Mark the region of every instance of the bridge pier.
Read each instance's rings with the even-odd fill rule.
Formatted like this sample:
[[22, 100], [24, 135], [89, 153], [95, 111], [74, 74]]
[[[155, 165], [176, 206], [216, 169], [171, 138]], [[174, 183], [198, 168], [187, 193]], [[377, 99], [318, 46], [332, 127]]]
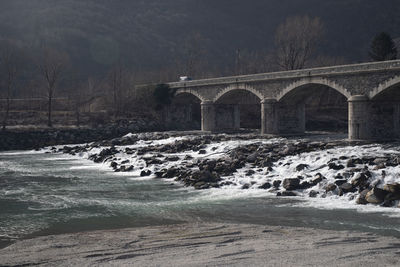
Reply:
[[261, 134], [277, 134], [279, 133], [278, 128], [278, 103], [276, 99], [265, 99], [261, 101]]
[[205, 101], [201, 103], [201, 130], [207, 132], [214, 132], [216, 129], [216, 121], [215, 106], [213, 101]]
[[369, 99], [364, 95], [356, 95], [349, 98], [348, 101], [349, 106], [348, 109], [348, 138], [351, 140], [368, 140], [370, 137], [368, 125], [369, 115]]

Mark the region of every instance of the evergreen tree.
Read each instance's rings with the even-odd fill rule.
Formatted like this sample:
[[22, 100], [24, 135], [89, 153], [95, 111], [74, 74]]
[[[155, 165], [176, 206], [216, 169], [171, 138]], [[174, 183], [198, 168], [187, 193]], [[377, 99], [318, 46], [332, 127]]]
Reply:
[[163, 106], [167, 106], [171, 104], [173, 98], [176, 92], [176, 89], [170, 88], [169, 85], [165, 84], [158, 84], [154, 89], [153, 94], [156, 104], [156, 109], [160, 110]]
[[376, 61], [395, 60], [397, 57], [397, 51], [396, 46], [393, 40], [390, 35], [384, 32], [380, 33], [381, 34], [376, 35], [371, 44], [371, 48], [369, 52], [369, 56], [370, 56], [372, 60]]

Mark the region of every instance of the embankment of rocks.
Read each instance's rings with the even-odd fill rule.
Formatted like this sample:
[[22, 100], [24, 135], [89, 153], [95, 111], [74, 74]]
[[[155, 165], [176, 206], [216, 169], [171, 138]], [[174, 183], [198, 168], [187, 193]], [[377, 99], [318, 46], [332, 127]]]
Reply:
[[27, 129], [14, 129], [12, 130], [0, 131], [0, 151], [15, 150], [37, 149], [46, 146], [50, 146], [62, 144], [75, 144], [84, 143], [114, 138], [132, 132], [138, 132], [153, 131], [163, 127], [154, 121], [144, 120], [127, 121], [123, 121], [108, 125], [94, 128], [88, 128], [84, 127], [80, 128], [49, 128]]

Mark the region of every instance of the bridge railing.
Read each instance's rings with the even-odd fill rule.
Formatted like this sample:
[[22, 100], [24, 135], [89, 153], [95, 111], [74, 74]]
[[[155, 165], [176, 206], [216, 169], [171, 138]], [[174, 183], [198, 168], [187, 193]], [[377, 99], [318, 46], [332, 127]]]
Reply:
[[394, 61], [373, 62], [356, 64], [335, 66], [316, 68], [287, 71], [276, 72], [256, 74], [236, 76], [214, 78], [168, 83], [171, 88], [179, 88], [212, 85], [221, 84], [242, 83], [256, 81], [271, 80], [286, 79], [300, 77], [343, 74], [352, 73], [373, 72], [380, 71], [395, 70], [400, 69], [400, 60], [392, 60]]

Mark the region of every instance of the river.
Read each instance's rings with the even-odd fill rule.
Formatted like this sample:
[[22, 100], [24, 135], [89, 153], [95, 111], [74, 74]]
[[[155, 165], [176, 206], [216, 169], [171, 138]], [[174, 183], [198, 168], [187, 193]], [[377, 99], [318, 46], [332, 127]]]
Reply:
[[[267, 191], [254, 188], [244, 190], [239, 187], [224, 187], [199, 191], [183, 186], [172, 179], [156, 179], [152, 177], [139, 178], [137, 172], [127, 173], [115, 173], [107, 165], [94, 163], [86, 159], [84, 154], [74, 156], [57, 153], [48, 153], [48, 149], [39, 151], [13, 151], [0, 153], [0, 247], [6, 246], [17, 240], [36, 236], [93, 230], [173, 224], [184, 222], [223, 222], [309, 227], [325, 229], [362, 231], [400, 237], [400, 211], [396, 208], [386, 208], [369, 205], [361, 207], [346, 199], [297, 197], [279, 198]], [[377, 145], [362, 148], [369, 153], [374, 153], [383, 147]], [[310, 162], [316, 161], [308, 154], [299, 159], [295, 157], [287, 160], [303, 162], [306, 157]], [[399, 173], [399, 169], [393, 169], [392, 175]], [[231, 179], [241, 179], [239, 175]]]

